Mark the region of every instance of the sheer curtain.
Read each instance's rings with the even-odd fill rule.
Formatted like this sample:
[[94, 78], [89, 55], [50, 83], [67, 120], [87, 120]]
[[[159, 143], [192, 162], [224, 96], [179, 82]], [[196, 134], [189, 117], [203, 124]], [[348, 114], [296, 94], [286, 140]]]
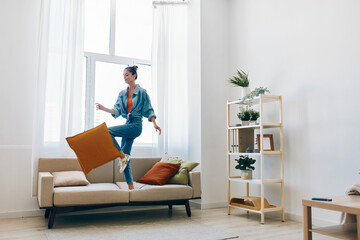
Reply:
[[83, 59], [84, 31], [84, 0], [43, 0], [41, 4], [41, 13], [39, 37], [40, 44], [39, 55], [39, 75], [37, 85], [36, 104], [34, 108], [33, 143], [33, 169], [34, 177], [33, 192], [36, 193], [37, 167], [39, 157], [75, 157], [73, 151], [69, 148], [65, 138], [78, 133], [82, 131], [82, 109]]
[[188, 101], [187, 45], [187, 4], [154, 4], [153, 35], [152, 62], [153, 86], [155, 98], [153, 101], [156, 107], [157, 121], [162, 130], [160, 137], [154, 137], [153, 146], [153, 155], [160, 156], [167, 152], [171, 155], [180, 157], [184, 159], [188, 159], [189, 145], [188, 132], [189, 126]]

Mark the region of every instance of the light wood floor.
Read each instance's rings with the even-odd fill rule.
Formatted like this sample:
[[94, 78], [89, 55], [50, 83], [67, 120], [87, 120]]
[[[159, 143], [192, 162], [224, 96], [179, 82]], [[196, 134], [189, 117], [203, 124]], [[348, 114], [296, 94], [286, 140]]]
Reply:
[[[278, 219], [266, 217], [264, 226], [260, 224], [260, 215], [252, 213], [248, 215], [244, 211], [233, 209], [231, 215], [227, 215], [227, 208], [209, 209], [203, 210], [192, 208], [192, 215], [191, 220], [199, 222], [225, 232], [236, 234], [240, 239], [253, 240], [261, 240], [265, 239], [274, 240], [298, 240], [303, 239], [303, 227], [302, 223], [291, 221], [282, 222]], [[128, 209], [116, 212], [102, 213], [95, 213], [64, 215], [57, 216], [55, 220], [54, 228], [65, 228], [69, 226], [81, 226], [95, 224], [118, 224], [120, 227], [122, 223], [140, 222], [139, 221], [146, 223], [159, 220], [187, 219], [184, 206], [174, 206], [172, 212], [169, 212], [167, 207], [163, 207], [135, 209]], [[0, 240], [21, 239], [46, 240], [47, 220], [42, 217], [30, 217], [28, 218], [4, 219], [0, 219]], [[313, 234], [313, 239], [317, 240], [334, 239], [317, 234]]]

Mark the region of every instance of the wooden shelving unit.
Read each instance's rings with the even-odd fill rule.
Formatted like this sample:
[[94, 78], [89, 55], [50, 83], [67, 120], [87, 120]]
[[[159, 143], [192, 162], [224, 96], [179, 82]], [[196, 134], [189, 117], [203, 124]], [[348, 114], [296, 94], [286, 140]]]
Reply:
[[[264, 224], [265, 214], [267, 212], [281, 211], [281, 220], [285, 222], [284, 207], [284, 172], [283, 149], [283, 132], [282, 109], [282, 100], [281, 96], [277, 96], [264, 94], [261, 94], [250, 102], [241, 103], [239, 100], [235, 101], [227, 101], [227, 142], [228, 150], [227, 148], [228, 170], [228, 214], [230, 214], [232, 208], [238, 208], [249, 212], [253, 212], [261, 214], [261, 223]], [[241, 207], [231, 204], [231, 183], [238, 184], [246, 184], [246, 197], [249, 197], [249, 193], [250, 185], [261, 185], [260, 190], [261, 206], [260, 210], [255, 210], [244, 207]], [[231, 175], [230, 162], [232, 156], [238, 156], [240, 155], [248, 155], [251, 157], [255, 157], [260, 158], [260, 178], [248, 180], [242, 179], [241, 176], [235, 176]], [[240, 104], [247, 108], [250, 104], [254, 106], [258, 106], [260, 114], [259, 123], [255, 125], [245, 126], [236, 126], [235, 124], [231, 125], [230, 117], [232, 116], [230, 105], [240, 105]], [[279, 137], [280, 141], [278, 150], [268, 151], [262, 151], [250, 153], [246, 153], [244, 150], [244, 144], [252, 144], [254, 147], [254, 132], [258, 131], [260, 135], [260, 149], [263, 149], [264, 129], [279, 129]], [[269, 184], [271, 183], [279, 184], [281, 188], [281, 205], [270, 208], [264, 208], [265, 190], [265, 184]], [[272, 179], [264, 179], [264, 164], [265, 158], [270, 155], [275, 156], [279, 156], [280, 160], [280, 178]], [[264, 122], [264, 109], [267, 103], [271, 102], [278, 102], [279, 109], [279, 122]], [[240, 138], [243, 144], [241, 147]], [[238, 140], [238, 145], [234, 144]]]

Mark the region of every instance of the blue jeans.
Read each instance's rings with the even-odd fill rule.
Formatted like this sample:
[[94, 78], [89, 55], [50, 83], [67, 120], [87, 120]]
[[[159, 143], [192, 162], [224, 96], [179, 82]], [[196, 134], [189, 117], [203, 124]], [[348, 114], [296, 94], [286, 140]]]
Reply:
[[[137, 117], [132, 118], [127, 120], [125, 125], [122, 125], [110, 127], [108, 129], [113, 140], [114, 144], [119, 151], [123, 151], [126, 154], [130, 155], [133, 142], [136, 137], [140, 136], [140, 135], [142, 131], [142, 119]], [[128, 185], [129, 184], [133, 182], [132, 170], [131, 172], [130, 161], [123, 173], [124, 173], [125, 179]], [[116, 137], [120, 137], [122, 138], [121, 143], [121, 148], [115, 138]]]

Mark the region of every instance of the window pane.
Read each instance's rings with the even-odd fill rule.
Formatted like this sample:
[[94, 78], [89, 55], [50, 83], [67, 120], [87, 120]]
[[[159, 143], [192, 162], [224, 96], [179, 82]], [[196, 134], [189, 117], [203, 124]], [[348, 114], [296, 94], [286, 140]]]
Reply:
[[151, 60], [152, 29], [152, 1], [148, 0], [117, 0], [116, 5], [116, 37], [115, 54], [118, 56], [122, 56], [142, 59]]
[[[128, 66], [126, 65], [117, 64], [101, 62], [96, 62], [95, 87], [95, 102], [100, 103], [106, 107], [111, 109], [116, 102], [119, 92], [124, 89], [128, 86], [123, 79], [123, 69]], [[112, 117], [112, 115], [108, 113], [103, 111], [95, 110], [94, 122], [95, 126], [97, 126], [105, 121], [108, 127], [113, 126], [125, 124], [125, 119], [120, 116], [116, 119]], [[138, 65], [138, 73], [139, 77], [136, 81], [141, 87], [146, 89], [151, 99], [151, 66]], [[143, 130], [141, 136], [135, 139], [135, 143], [148, 144], [152, 143], [152, 137], [153, 125], [147, 121], [147, 119], [143, 118]]]
[[100, 53], [109, 54], [110, 18], [110, 0], [85, 0], [85, 26], [84, 47], [84, 51]]
[[[119, 92], [127, 87], [127, 86], [123, 79], [123, 69], [128, 65], [123, 65], [110, 63], [100, 62], [96, 62], [95, 87], [95, 103], [100, 103], [106, 107], [111, 109], [116, 102]], [[112, 115], [106, 112], [98, 110], [95, 110], [94, 122], [95, 126], [96, 126], [106, 121], [107, 127], [113, 126], [120, 125], [125, 123], [125, 119], [121, 117], [116, 119], [112, 117]]]

